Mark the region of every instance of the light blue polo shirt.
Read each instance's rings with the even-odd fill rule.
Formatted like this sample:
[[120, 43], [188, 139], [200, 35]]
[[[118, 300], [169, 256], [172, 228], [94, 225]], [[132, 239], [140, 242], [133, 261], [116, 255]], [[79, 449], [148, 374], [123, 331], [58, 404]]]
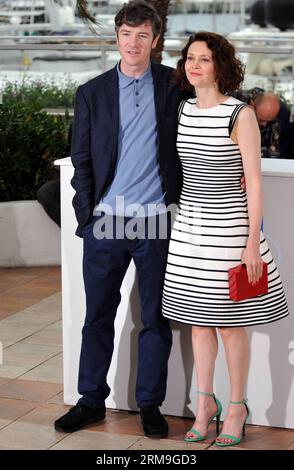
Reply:
[[[117, 68], [119, 80], [119, 129], [117, 162], [113, 181], [94, 210], [94, 214], [101, 211], [119, 216], [132, 217], [150, 216], [164, 212], [165, 203], [161, 177], [159, 172], [158, 157], [157, 126], [154, 96], [153, 78], [150, 64], [146, 72], [139, 78], [128, 77], [121, 72], [118, 63]], [[138, 203], [143, 207], [143, 212], [136, 209]], [[106, 205], [110, 206], [111, 210], [107, 209]], [[162, 205], [156, 208], [158, 204]]]

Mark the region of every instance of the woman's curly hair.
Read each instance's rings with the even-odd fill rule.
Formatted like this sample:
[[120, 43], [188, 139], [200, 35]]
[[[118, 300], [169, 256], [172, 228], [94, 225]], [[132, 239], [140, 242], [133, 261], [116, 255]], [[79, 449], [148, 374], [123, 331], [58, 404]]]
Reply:
[[182, 51], [182, 58], [178, 61], [175, 73], [175, 80], [177, 84], [183, 91], [194, 92], [194, 88], [187, 79], [185, 71], [185, 65], [189, 48], [194, 42], [205, 42], [207, 46], [212, 52], [212, 57], [216, 73], [216, 82], [221, 93], [228, 94], [232, 93], [240, 89], [240, 86], [244, 79], [244, 66], [235, 54], [235, 48], [227, 39], [220, 35], [215, 33], [203, 31], [199, 31], [190, 37], [187, 44]]

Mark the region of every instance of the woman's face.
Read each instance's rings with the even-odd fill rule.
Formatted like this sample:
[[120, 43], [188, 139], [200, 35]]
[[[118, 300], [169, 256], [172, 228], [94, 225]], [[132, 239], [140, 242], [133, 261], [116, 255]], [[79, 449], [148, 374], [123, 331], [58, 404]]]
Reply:
[[192, 43], [188, 50], [187, 57], [185, 64], [185, 72], [188, 80], [191, 85], [196, 88], [207, 88], [214, 84], [215, 80], [215, 68], [212, 56], [212, 52], [207, 46], [206, 42], [200, 41], [196, 41]]

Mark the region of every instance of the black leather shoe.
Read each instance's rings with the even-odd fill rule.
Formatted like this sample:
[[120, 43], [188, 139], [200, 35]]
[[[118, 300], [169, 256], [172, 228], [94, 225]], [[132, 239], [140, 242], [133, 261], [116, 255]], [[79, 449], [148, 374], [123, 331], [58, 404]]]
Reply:
[[167, 422], [161, 413], [158, 406], [148, 406], [141, 408], [140, 412], [142, 425], [145, 435], [145, 436], [153, 438], [162, 438], [167, 437], [168, 433], [168, 424]]
[[105, 408], [97, 407], [88, 407], [80, 403], [78, 403], [70, 409], [67, 413], [54, 422], [56, 431], [66, 432], [70, 433], [78, 430], [89, 424], [97, 422], [105, 418]]

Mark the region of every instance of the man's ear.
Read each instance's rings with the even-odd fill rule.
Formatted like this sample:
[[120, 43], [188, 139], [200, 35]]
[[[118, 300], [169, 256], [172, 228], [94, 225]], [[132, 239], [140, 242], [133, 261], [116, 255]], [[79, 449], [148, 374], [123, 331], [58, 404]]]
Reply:
[[158, 41], [160, 37], [160, 34], [158, 34], [154, 39], [152, 43], [152, 49], [155, 49], [157, 45]]

